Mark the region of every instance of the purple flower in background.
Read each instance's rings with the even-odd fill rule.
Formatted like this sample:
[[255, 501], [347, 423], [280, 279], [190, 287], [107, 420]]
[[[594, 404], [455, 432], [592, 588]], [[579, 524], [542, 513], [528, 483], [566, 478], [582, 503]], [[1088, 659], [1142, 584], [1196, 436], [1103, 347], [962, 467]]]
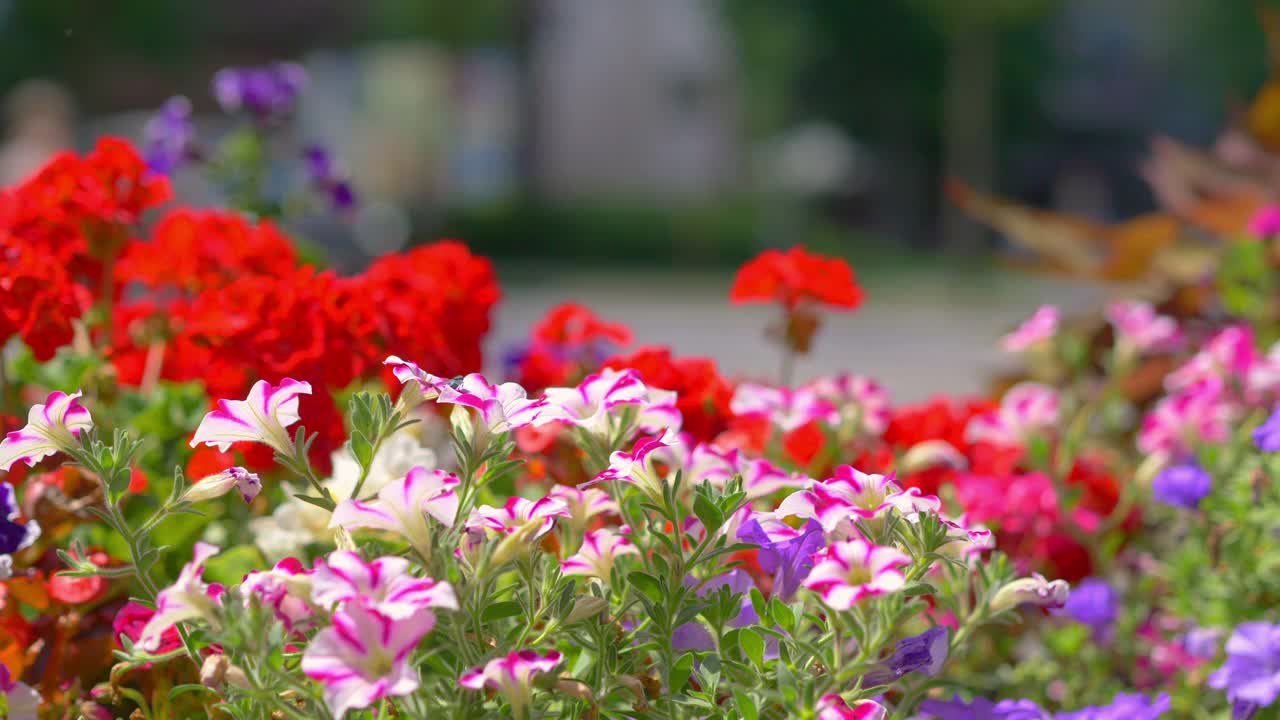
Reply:
[[279, 63], [271, 65], [251, 68], [224, 68], [214, 75], [212, 86], [213, 93], [220, 106], [227, 112], [247, 111], [257, 122], [269, 123], [289, 114], [293, 111], [297, 98], [307, 81], [306, 73], [300, 65], [293, 63]]
[[1196, 509], [1199, 504], [1212, 490], [1212, 479], [1209, 473], [1192, 463], [1169, 466], [1161, 471], [1152, 482], [1153, 497], [1159, 502], [1188, 509]]
[[1265, 452], [1280, 452], [1280, 407], [1278, 407], [1265, 422], [1253, 431], [1253, 440], [1256, 447]]
[[15, 521], [19, 514], [19, 509], [14, 487], [8, 483], [0, 482], [0, 555], [5, 555], [16, 552], [32, 544], [40, 536], [40, 527], [33, 521], [22, 523]]
[[[730, 628], [739, 628], [758, 623], [759, 617], [746, 594], [755, 586], [748, 572], [738, 569], [734, 569], [710, 580], [697, 591], [697, 595], [701, 597], [718, 590], [722, 587], [727, 587], [735, 594], [743, 594], [739, 615], [727, 623]], [[714, 640], [709, 631], [700, 622], [692, 621], [674, 629], [672, 635], [673, 649], [709, 651], [715, 649]], [[777, 657], [777, 638], [769, 637], [766, 649], [766, 657]], [[685, 579], [686, 586], [694, 585], [698, 580], [690, 576]]]
[[862, 683], [864, 687], [872, 687], [887, 684], [911, 672], [920, 672], [929, 677], [935, 676], [941, 669], [949, 654], [949, 633], [945, 627], [932, 627], [919, 635], [906, 638], [898, 642], [891, 656], [882, 662], [878, 668], [865, 675]]
[[326, 195], [332, 208], [337, 211], [348, 211], [354, 208], [356, 201], [354, 192], [349, 182], [339, 170], [328, 149], [314, 142], [303, 149], [303, 163], [311, 185], [319, 192]]
[[759, 546], [758, 560], [763, 570], [774, 575], [773, 591], [785, 600], [794, 596], [801, 583], [808, 575], [814, 566], [813, 555], [824, 547], [823, 527], [817, 521], [810, 519], [798, 530], [776, 520], [756, 517], [745, 523], [738, 533], [739, 540]]
[[1280, 694], [1280, 625], [1261, 622], [1239, 624], [1226, 644], [1227, 658], [1223, 666], [1210, 676], [1208, 683], [1211, 687], [1226, 690], [1227, 698], [1234, 704], [1233, 719], [1249, 718], [1259, 709], [1272, 704]]
[[1061, 615], [1068, 615], [1078, 622], [1090, 626], [1097, 638], [1106, 635], [1117, 615], [1118, 607], [1118, 599], [1114, 589], [1103, 579], [1090, 577], [1080, 581], [1071, 591], [1063, 607], [1054, 613]]
[[919, 707], [925, 718], [936, 718], [940, 720], [1052, 720], [1051, 715], [1030, 700], [1006, 700], [995, 703], [983, 698], [975, 698], [972, 702], [966, 703], [957, 696], [950, 700], [925, 700]]
[[1280, 206], [1268, 206], [1260, 209], [1250, 221], [1248, 229], [1251, 234], [1261, 238], [1266, 238], [1280, 234]]
[[190, 100], [183, 96], [176, 96], [167, 100], [148, 120], [143, 129], [144, 154], [149, 168], [154, 172], [165, 175], [171, 174], [185, 163], [198, 157], [195, 145], [195, 131]]
[[1102, 706], [1094, 706], [1075, 711], [1058, 713], [1054, 720], [1156, 720], [1169, 710], [1171, 704], [1170, 697], [1163, 693], [1153, 698], [1133, 693], [1120, 693], [1115, 696], [1110, 704]]
[[1223, 633], [1219, 628], [1193, 628], [1185, 633], [1182, 638], [1183, 649], [1191, 656], [1203, 659], [1211, 659], [1216, 656]]

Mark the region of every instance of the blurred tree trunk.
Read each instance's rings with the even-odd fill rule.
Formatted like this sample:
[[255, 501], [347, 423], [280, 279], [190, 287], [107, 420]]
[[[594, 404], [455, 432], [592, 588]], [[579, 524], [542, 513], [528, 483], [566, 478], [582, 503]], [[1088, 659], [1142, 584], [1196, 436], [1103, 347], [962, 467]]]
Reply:
[[[946, 81], [942, 121], [942, 133], [945, 175], [960, 179], [979, 188], [992, 189], [997, 178], [997, 144], [996, 111], [998, 80], [998, 32], [994, 24], [965, 18], [953, 23], [948, 38]], [[948, 202], [943, 209], [941, 231], [944, 247], [953, 252], [969, 254], [982, 251], [987, 232]]]

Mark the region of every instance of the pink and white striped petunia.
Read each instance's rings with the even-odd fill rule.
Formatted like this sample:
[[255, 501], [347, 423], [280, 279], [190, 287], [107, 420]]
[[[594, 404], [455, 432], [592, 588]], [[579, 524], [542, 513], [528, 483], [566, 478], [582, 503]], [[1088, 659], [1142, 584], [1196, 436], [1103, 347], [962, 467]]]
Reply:
[[618, 512], [618, 504], [605, 492], [596, 488], [582, 489], [564, 485], [554, 485], [547, 495], [564, 503], [569, 512], [567, 523], [574, 535], [582, 531], [592, 518], [605, 513]]
[[198, 541], [193, 548], [193, 559], [183, 567], [175, 583], [156, 594], [156, 610], [142, 630], [137, 645], [143, 652], [155, 652], [160, 646], [164, 632], [181, 622], [199, 619], [210, 620], [218, 602], [211, 591], [216, 589], [205, 583], [202, 578], [206, 560], [219, 552], [219, 547]]
[[223, 496], [233, 488], [238, 490], [246, 503], [251, 503], [261, 490], [262, 484], [259, 476], [241, 467], [232, 467], [214, 475], [203, 478], [184, 493], [183, 500], [190, 502], [198, 502]]
[[1115, 332], [1118, 344], [1128, 348], [1134, 352], [1147, 352], [1174, 349], [1180, 340], [1180, 331], [1176, 320], [1170, 317], [1158, 314], [1150, 303], [1139, 301], [1119, 301], [1107, 306], [1106, 315]]
[[292, 440], [286, 429], [300, 419], [298, 411], [300, 395], [313, 393], [310, 383], [285, 378], [278, 386], [259, 379], [254, 385], [245, 400], [218, 400], [216, 409], [205, 415], [189, 445], [194, 448], [203, 443], [225, 452], [235, 442], [257, 442], [266, 444], [285, 456], [291, 456], [294, 450]]
[[434, 625], [434, 616], [428, 609], [402, 618], [395, 618], [378, 609], [358, 601], [345, 604], [332, 618], [332, 626], [321, 630], [308, 645], [301, 661], [302, 672], [323, 686], [324, 698], [335, 719], [343, 718], [348, 710], [369, 707], [383, 698], [408, 695], [418, 688], [420, 681], [417, 671], [408, 662], [410, 654]]
[[580, 549], [576, 554], [562, 561], [561, 566], [563, 575], [593, 577], [598, 578], [608, 586], [616, 558], [626, 555], [638, 555], [639, 551], [624, 534], [630, 530], [624, 526], [621, 533], [605, 528], [587, 533]]
[[441, 385], [437, 403], [465, 406], [477, 411], [483, 427], [491, 434], [503, 433], [535, 423], [546, 410], [547, 404], [544, 398], [528, 399], [525, 389], [518, 384], [509, 382], [494, 386], [481, 374], [473, 373], [464, 377], [456, 387], [452, 384]]
[[20, 461], [32, 467], [43, 458], [61, 451], [68, 452], [78, 447], [76, 439], [79, 433], [92, 427], [92, 420], [89, 412], [78, 401], [82, 393], [78, 391], [70, 394], [55, 391], [49, 394], [44, 404], [38, 404], [31, 407], [28, 413], [28, 424], [20, 430], [9, 432], [0, 443], [0, 470], [8, 471], [13, 464]]
[[736, 415], [746, 417], [765, 417], [783, 431], [791, 431], [803, 426], [814, 420], [818, 420], [828, 425], [836, 425], [839, 421], [839, 414], [833, 404], [809, 388], [772, 387], [750, 383], [742, 383], [737, 388], [730, 402], [730, 409]]
[[[446, 582], [437, 582], [430, 578], [413, 576], [410, 572], [410, 562], [404, 558], [389, 556], [367, 562], [356, 552], [338, 549], [325, 558], [317, 559], [313, 573], [311, 598], [319, 606], [329, 608], [346, 601], [357, 600], [377, 609], [390, 618], [400, 620], [430, 608], [458, 609], [457, 600], [452, 586]], [[428, 629], [434, 625], [434, 614], [428, 618]]]
[[896, 483], [893, 475], [866, 474], [846, 464], [837, 468], [833, 477], [823, 481], [811, 481], [806, 488], [787, 497], [779, 505], [776, 512], [777, 517], [797, 517], [816, 520], [822, 527], [829, 542], [857, 536], [856, 520], [871, 520], [892, 510], [909, 516], [921, 512], [937, 512], [942, 504], [936, 497], [922, 495], [917, 487], [905, 490]]
[[834, 406], [843, 422], [849, 423], [862, 434], [878, 437], [884, 432], [890, 422], [892, 410], [887, 390], [877, 382], [864, 376], [848, 373], [842, 373], [833, 376], [823, 377], [809, 383], [806, 387]]
[[693, 485], [709, 482], [713, 487], [722, 488], [732, 479], [739, 474], [743, 459], [737, 449], [722, 449], [709, 443], [697, 443], [684, 459], [682, 470], [684, 481]]
[[1217, 379], [1225, 382], [1238, 378], [1247, 378], [1259, 360], [1259, 356], [1254, 344], [1254, 333], [1250, 327], [1243, 325], [1234, 325], [1223, 329], [1211, 337], [1193, 357], [1165, 377], [1164, 385], [1167, 390], [1179, 390], [1200, 384], [1209, 379]]
[[249, 572], [243, 579], [239, 590], [246, 607], [255, 596], [262, 605], [273, 609], [277, 617], [290, 629], [315, 614], [310, 599], [312, 591], [312, 571], [306, 570], [298, 559], [290, 557], [280, 561], [270, 570]]
[[603, 436], [612, 432], [611, 423], [626, 409], [637, 409], [647, 398], [648, 390], [634, 370], [605, 369], [598, 373], [587, 376], [577, 387], [552, 387], [545, 390], [547, 405], [542, 420], [558, 420], [575, 425], [593, 434]]
[[1215, 377], [1208, 377], [1198, 384], [1182, 388], [1163, 398], [1145, 415], [1138, 433], [1137, 444], [1140, 450], [1149, 454], [1161, 453], [1170, 458], [1191, 451], [1199, 442], [1218, 443], [1230, 438], [1232, 421], [1236, 414], [1232, 404], [1226, 399], [1222, 380]]
[[531, 650], [522, 650], [491, 661], [464, 674], [459, 680], [459, 685], [467, 689], [478, 690], [488, 687], [500, 693], [511, 706], [513, 717], [522, 720], [527, 716], [527, 710], [532, 700], [534, 678], [538, 675], [554, 672], [562, 660], [561, 654], [555, 650], [543, 655]]
[[750, 499], [757, 499], [767, 497], [781, 490], [802, 488], [813, 480], [800, 473], [789, 472], [780, 468], [763, 458], [751, 459], [743, 458], [738, 470], [743, 478], [743, 487]]
[[539, 540], [552, 531], [558, 518], [567, 518], [570, 514], [566, 503], [549, 496], [535, 501], [520, 497], [510, 497], [502, 507], [483, 505], [474, 509], [464, 524], [468, 534], [464, 540], [464, 553], [478, 549], [486, 538], [495, 538], [500, 540], [490, 557], [490, 562], [496, 566], [514, 558], [528, 556], [535, 548]]
[[610, 455], [610, 466], [582, 487], [605, 481], [619, 481], [633, 484], [648, 497], [656, 502], [661, 500], [666, 480], [655, 468], [656, 452], [666, 448], [672, 447], [678, 443], [678, 437], [674, 432], [668, 431], [659, 437], [641, 437], [635, 443], [630, 452], [616, 451]]
[[404, 387], [404, 392], [413, 393], [409, 405], [417, 405], [424, 401], [433, 400], [439, 397], [442, 388], [448, 385], [448, 380], [423, 371], [417, 364], [404, 360], [397, 356], [393, 355], [387, 357], [384, 361], [384, 365], [391, 367], [394, 376]]
[[993, 412], [977, 416], [971, 419], [966, 427], [966, 438], [972, 442], [984, 441], [1003, 446], [1014, 447], [1023, 445], [1032, 435], [1055, 427], [1059, 414], [1059, 398], [1056, 390], [1048, 386], [1031, 382], [1022, 382], [1009, 389], [1002, 399], [1000, 407]]
[[887, 710], [877, 702], [870, 700], [856, 700], [853, 706], [849, 706], [840, 695], [832, 693], [821, 697], [816, 708], [818, 712], [817, 720], [884, 720], [887, 716]]
[[832, 544], [814, 555], [815, 566], [803, 582], [804, 587], [819, 592], [825, 604], [835, 610], [848, 610], [866, 598], [899, 591], [905, 586], [905, 577], [898, 568], [911, 564], [911, 558], [893, 547], [877, 546], [859, 538]]
[[1014, 331], [1004, 336], [1001, 340], [1001, 346], [1007, 352], [1021, 352], [1047, 341], [1057, 333], [1059, 321], [1059, 310], [1053, 305], [1044, 305], [1039, 308]]
[[452, 527], [455, 521], [459, 502], [455, 489], [460, 482], [457, 477], [440, 470], [429, 470], [420, 466], [410, 470], [405, 477], [382, 487], [375, 501], [344, 500], [336, 506], [328, 527], [350, 529], [365, 528], [382, 530], [402, 535], [424, 559], [429, 558], [432, 548], [433, 530], [429, 519], [433, 519], [446, 527]]

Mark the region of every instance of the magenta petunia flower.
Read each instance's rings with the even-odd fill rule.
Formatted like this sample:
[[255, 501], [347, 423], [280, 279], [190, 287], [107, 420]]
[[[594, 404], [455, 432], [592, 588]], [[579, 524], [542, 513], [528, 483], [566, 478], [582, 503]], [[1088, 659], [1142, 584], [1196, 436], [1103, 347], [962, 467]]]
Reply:
[[815, 566], [804, 581], [803, 586], [820, 594], [825, 604], [836, 610], [848, 610], [865, 598], [899, 591], [905, 586], [905, 578], [899, 568], [911, 564], [911, 558], [892, 547], [876, 546], [860, 538], [834, 543], [815, 555]]
[[806, 388], [812, 391], [820, 398], [832, 404], [843, 422], [850, 423], [861, 433], [872, 436], [880, 436], [888, 426], [892, 415], [892, 408], [887, 390], [877, 382], [864, 376], [848, 373], [841, 373], [837, 375], [820, 378], [808, 384]]
[[839, 695], [833, 693], [825, 695], [820, 698], [816, 708], [818, 712], [817, 720], [884, 720], [887, 716], [887, 711], [883, 706], [872, 700], [858, 700], [851, 706]]
[[534, 678], [538, 675], [553, 672], [562, 660], [561, 654], [555, 650], [543, 655], [530, 650], [522, 650], [490, 661], [483, 666], [475, 668], [461, 677], [458, 682], [464, 688], [479, 690], [488, 687], [500, 693], [511, 706], [513, 716], [518, 719], [526, 718], [526, 711], [532, 700]]
[[1223, 380], [1215, 377], [1206, 377], [1201, 383], [1181, 388], [1163, 398], [1145, 415], [1138, 433], [1137, 447], [1147, 454], [1162, 453], [1170, 457], [1188, 454], [1198, 442], [1224, 442], [1232, 432], [1231, 424], [1236, 412], [1224, 394]]
[[262, 486], [260, 476], [241, 467], [232, 467], [214, 475], [199, 480], [184, 494], [183, 499], [189, 502], [198, 502], [223, 496], [233, 488], [238, 490], [246, 503], [251, 503], [261, 490]]
[[1245, 325], [1233, 325], [1223, 329], [1206, 341], [1200, 351], [1180, 367], [1165, 377], [1165, 387], [1169, 390], [1179, 390], [1202, 384], [1206, 380], [1213, 379], [1224, 382], [1230, 380], [1247, 378], [1259, 360], [1252, 329]]
[[529, 399], [524, 388], [515, 383], [490, 384], [482, 374], [473, 373], [465, 376], [460, 382], [447, 384], [440, 388], [438, 403], [459, 405], [476, 410], [484, 429], [493, 434], [507, 432], [540, 421], [550, 421], [553, 416], [542, 417], [547, 409], [546, 399]]
[[566, 518], [570, 515], [568, 507], [560, 500], [547, 496], [535, 501], [520, 497], [510, 497], [502, 507], [483, 505], [474, 509], [464, 524], [468, 534], [463, 543], [476, 546], [487, 537], [501, 539], [491, 558], [492, 564], [497, 565], [515, 557], [525, 557], [535, 548], [539, 540], [552, 531], [558, 518]]
[[656, 451], [674, 446], [678, 441], [677, 434], [667, 431], [660, 437], [641, 437], [635, 443], [631, 451], [616, 451], [610, 455], [610, 466], [582, 487], [605, 481], [617, 480], [635, 485], [648, 497], [656, 502], [661, 500], [666, 478], [658, 472], [654, 465]]
[[334, 510], [329, 527], [351, 529], [364, 528], [381, 530], [398, 534], [405, 538], [425, 560], [430, 557], [433, 537], [432, 519], [446, 527], [453, 527], [458, 509], [459, 499], [455, 490], [461, 481], [455, 476], [440, 470], [429, 470], [420, 466], [410, 470], [404, 478], [385, 485], [379, 492], [376, 500], [369, 502], [351, 499], [340, 502]]
[[1039, 308], [1015, 330], [1001, 339], [1001, 347], [1008, 352], [1021, 352], [1051, 339], [1058, 332], [1059, 318], [1059, 312], [1056, 306], [1044, 305]]
[[412, 400], [409, 405], [417, 405], [424, 401], [434, 400], [439, 397], [441, 389], [448, 386], [450, 380], [430, 374], [424, 371], [416, 364], [393, 355], [386, 358], [383, 364], [391, 368], [394, 376], [404, 387], [405, 393], [412, 393]]
[[[410, 573], [411, 564], [407, 559], [388, 556], [367, 562], [356, 552], [338, 549], [324, 558], [317, 559], [311, 580], [311, 599], [319, 606], [329, 608], [347, 601], [359, 601], [395, 620], [400, 620], [430, 608], [457, 609], [458, 604], [451, 584], [424, 577], [417, 577]], [[434, 614], [425, 617], [429, 630], [434, 624]]]
[[0, 470], [9, 470], [14, 463], [20, 461], [31, 467], [43, 458], [61, 451], [66, 452], [76, 449], [78, 433], [92, 428], [92, 419], [88, 410], [79, 403], [80, 391], [70, 394], [55, 391], [49, 394], [45, 403], [32, 406], [28, 413], [28, 424], [20, 430], [9, 432], [0, 443]]
[[550, 489], [548, 496], [564, 503], [569, 512], [567, 523], [574, 535], [581, 532], [593, 518], [599, 515], [618, 512], [618, 504], [605, 492], [596, 488], [579, 489], [575, 487], [557, 484]]
[[270, 570], [249, 572], [243, 579], [239, 591], [246, 606], [256, 597], [262, 605], [273, 609], [276, 616], [287, 628], [291, 629], [314, 614], [314, 608], [311, 602], [313, 571], [306, 570], [298, 559], [290, 557], [280, 561]]
[[553, 387], [546, 390], [547, 409], [538, 422], [554, 419], [575, 425], [595, 435], [606, 436], [618, 432], [617, 424], [624, 421], [649, 432], [660, 432], [666, 429], [679, 430], [682, 418], [676, 406], [676, 393], [647, 387], [634, 370], [606, 369], [587, 377], [576, 387]]
[[320, 631], [307, 646], [301, 661], [302, 672], [323, 686], [324, 698], [335, 719], [344, 717], [348, 710], [369, 707], [383, 698], [408, 695], [418, 689], [420, 678], [409, 662], [409, 657], [420, 641], [434, 626], [434, 615], [427, 609], [396, 619], [379, 609], [357, 601], [345, 604], [333, 617], [331, 626]]
[[313, 393], [310, 383], [285, 378], [278, 386], [259, 379], [252, 387], [246, 400], [218, 400], [217, 409], [205, 415], [189, 445], [194, 448], [203, 443], [225, 452], [236, 442], [256, 442], [266, 444], [285, 456], [293, 455], [293, 442], [286, 429], [300, 419], [298, 412], [299, 396]]
[[817, 420], [833, 426], [839, 422], [840, 416], [835, 406], [812, 389], [803, 387], [795, 389], [784, 387], [777, 388], [751, 383], [741, 383], [736, 389], [730, 403], [730, 410], [736, 415], [746, 417], [765, 417], [783, 431], [791, 431]]
[[1263, 239], [1270, 238], [1280, 234], [1280, 207], [1274, 206], [1265, 206], [1258, 210], [1250, 220], [1248, 228], [1250, 234]]
[[833, 477], [821, 482], [811, 480], [806, 488], [787, 497], [779, 505], [776, 511], [778, 517], [796, 517], [814, 519], [820, 523], [828, 540], [846, 539], [856, 535], [855, 522], [860, 519], [869, 520], [891, 511], [912, 515], [919, 512], [937, 512], [942, 505], [937, 497], [922, 495], [918, 488], [904, 489], [896, 483], [893, 475], [865, 474], [849, 465], [837, 467]]
[[967, 439], [973, 442], [983, 441], [1010, 447], [1022, 446], [1031, 436], [1055, 427], [1059, 416], [1059, 397], [1057, 391], [1048, 386], [1037, 383], [1023, 382], [1009, 389], [1002, 399], [1000, 407], [993, 412], [973, 417], [969, 422], [965, 431]]
[[1106, 315], [1115, 332], [1118, 347], [1125, 348], [1132, 352], [1148, 352], [1174, 349], [1182, 338], [1176, 319], [1158, 314], [1150, 303], [1139, 301], [1119, 301], [1107, 306]]
[[639, 555], [639, 549], [625, 536], [629, 529], [624, 526], [621, 533], [605, 528], [590, 532], [585, 535], [582, 546], [576, 554], [562, 561], [561, 570], [564, 575], [599, 578], [606, 586], [610, 581], [613, 567], [617, 558], [626, 555]]
[[183, 567], [174, 583], [157, 594], [155, 614], [151, 617], [142, 631], [137, 646], [145, 652], [154, 652], [160, 647], [165, 631], [182, 622], [197, 619], [210, 619], [218, 603], [213, 593], [215, 587], [205, 583], [202, 576], [206, 560], [219, 552], [219, 548], [205, 542], [196, 542], [193, 552], [193, 559]]

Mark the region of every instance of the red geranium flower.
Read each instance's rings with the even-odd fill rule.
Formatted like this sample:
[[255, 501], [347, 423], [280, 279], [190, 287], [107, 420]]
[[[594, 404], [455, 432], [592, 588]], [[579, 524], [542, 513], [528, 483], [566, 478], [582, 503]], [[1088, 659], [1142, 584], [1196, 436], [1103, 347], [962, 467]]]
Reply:
[[787, 251], [768, 249], [739, 268], [730, 295], [733, 303], [779, 302], [790, 312], [806, 302], [853, 310], [861, 304], [864, 294], [847, 262], [841, 259], [810, 253], [800, 246], [796, 246]]
[[586, 306], [572, 302], [566, 302], [552, 308], [533, 328], [527, 350], [513, 358], [515, 365], [514, 374], [518, 382], [532, 392], [553, 386], [574, 385], [598, 366], [601, 359], [609, 353], [630, 345], [633, 338], [630, 329], [622, 324], [603, 320]]

